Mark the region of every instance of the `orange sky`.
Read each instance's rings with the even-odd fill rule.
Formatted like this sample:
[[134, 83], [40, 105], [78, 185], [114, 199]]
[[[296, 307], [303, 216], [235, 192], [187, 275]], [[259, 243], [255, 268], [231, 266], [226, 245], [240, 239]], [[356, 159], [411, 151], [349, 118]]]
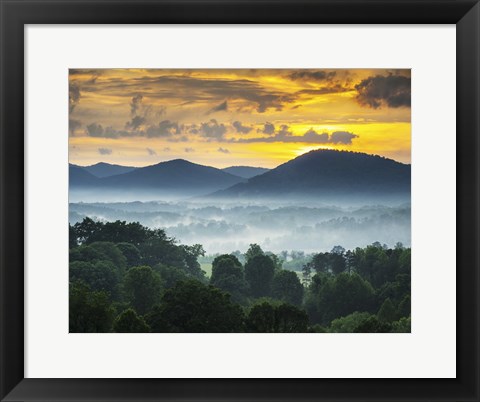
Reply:
[[101, 161], [132, 166], [145, 166], [172, 159], [181, 158], [197, 163], [219, 167], [242, 165], [274, 167], [312, 149], [325, 148], [349, 150], [381, 155], [410, 164], [411, 125], [410, 96], [410, 70], [263, 70], [163, 70], [104, 69], [100, 70], [70, 70], [69, 94], [70, 114], [69, 156], [71, 164], [90, 165]]

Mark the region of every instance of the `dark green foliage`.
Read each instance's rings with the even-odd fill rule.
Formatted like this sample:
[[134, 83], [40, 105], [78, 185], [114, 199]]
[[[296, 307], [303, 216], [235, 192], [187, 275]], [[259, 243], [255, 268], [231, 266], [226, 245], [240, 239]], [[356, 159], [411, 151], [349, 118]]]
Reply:
[[285, 302], [291, 304], [298, 306], [302, 304], [304, 289], [296, 273], [291, 271], [281, 270], [274, 275], [272, 282], [272, 297]]
[[155, 307], [146, 317], [147, 322], [151, 328], [152, 332], [185, 332], [194, 333], [243, 332], [244, 326], [244, 315], [242, 309], [237, 305], [231, 302], [229, 295], [211, 286], [204, 285], [200, 282], [195, 280], [179, 281], [173, 288], [166, 291], [159, 306]]
[[305, 311], [301, 310], [294, 306], [284, 303], [278, 305], [272, 304], [266, 301], [264, 301], [252, 307], [247, 318], [247, 330], [250, 332], [264, 332], [268, 333], [281, 332], [307, 332], [308, 326], [308, 317]]
[[386, 333], [391, 332], [392, 327], [390, 324], [379, 321], [375, 316], [371, 316], [362, 322], [355, 328], [353, 332], [358, 333]]
[[109, 261], [98, 261], [94, 262], [76, 261], [70, 262], [69, 270], [70, 282], [78, 281], [82, 281], [89, 286], [90, 289], [94, 291], [106, 291], [110, 297], [117, 297], [118, 274], [113, 264]]
[[172, 287], [179, 281], [187, 279], [187, 275], [184, 270], [175, 267], [163, 265], [164, 264], [159, 264], [154, 267], [154, 271], [155, 271], [161, 276], [163, 286], [166, 290]]
[[373, 316], [372, 314], [365, 312], [359, 313], [361, 312], [355, 312], [344, 317], [337, 318], [331, 322], [331, 324], [329, 328], [329, 332], [340, 333], [350, 333], [355, 332], [355, 329], [361, 324]]
[[357, 311], [367, 311], [371, 312], [374, 305], [374, 291], [371, 285], [356, 274], [352, 274], [342, 273], [336, 277], [332, 277], [320, 284], [318, 291], [313, 297], [313, 304], [310, 308], [316, 311], [316, 317], [320, 324], [328, 325], [334, 319], [338, 317], [342, 317]]
[[411, 318], [409, 317], [403, 317], [399, 319], [401, 320], [396, 321], [391, 324], [392, 328], [391, 332], [398, 333], [410, 333], [411, 331]]
[[251, 259], [257, 256], [262, 256], [265, 254], [259, 245], [254, 243], [255, 244], [250, 244], [249, 248], [245, 254], [245, 258], [247, 262]]
[[[85, 218], [82, 222], [69, 227], [70, 261], [70, 332], [131, 332], [278, 332], [410, 332], [411, 325], [410, 272], [411, 251], [399, 243], [392, 249], [377, 242], [369, 246], [346, 251], [340, 246], [335, 246], [331, 251], [308, 255], [300, 251], [282, 252], [279, 256], [262, 250], [258, 244], [251, 244], [245, 256], [239, 252], [205, 257], [202, 245], [189, 246], [178, 244], [161, 229], [151, 230], [137, 223], [115, 222], [104, 223]], [[209, 286], [199, 263], [199, 258], [208, 263], [212, 262], [212, 273]], [[281, 267], [290, 263], [298, 264], [298, 272], [303, 265], [302, 284], [296, 273]], [[247, 262], [243, 268], [239, 258]]]
[[276, 322], [275, 307], [271, 304], [267, 302], [263, 302], [260, 304], [258, 304], [251, 308], [250, 312], [247, 319], [247, 328], [249, 332], [253, 332], [270, 333], [276, 332]]
[[244, 271], [242, 265], [235, 256], [223, 254], [215, 258], [212, 263], [212, 274], [210, 280], [210, 284], [229, 293], [232, 297], [233, 301], [241, 303], [245, 302], [246, 297], [248, 290], [248, 285], [244, 277]]
[[273, 279], [275, 269], [273, 261], [268, 256], [262, 255], [256, 255], [248, 260], [245, 266], [245, 278], [249, 285], [251, 294], [254, 298], [269, 296], [271, 291], [271, 283]]
[[152, 268], [148, 266], [130, 267], [125, 276], [124, 285], [127, 298], [137, 313], [142, 315], [149, 311], [160, 299], [162, 287], [160, 275], [152, 270]]
[[114, 316], [114, 310], [111, 305], [108, 294], [103, 291], [91, 291], [87, 285], [78, 281], [70, 282], [69, 297], [69, 333], [110, 332]]
[[377, 317], [380, 322], [389, 323], [394, 322], [397, 317], [396, 309], [392, 302], [388, 297], [383, 303], [380, 309], [377, 314]]
[[121, 243], [115, 244], [122, 253], [126, 259], [127, 266], [129, 267], [136, 266], [140, 265], [141, 261], [141, 257], [140, 252], [137, 247], [130, 243], [123, 242]]
[[137, 315], [134, 309], [127, 309], [120, 314], [114, 321], [113, 328], [114, 332], [121, 333], [143, 333], [148, 332], [151, 330], [142, 317]]

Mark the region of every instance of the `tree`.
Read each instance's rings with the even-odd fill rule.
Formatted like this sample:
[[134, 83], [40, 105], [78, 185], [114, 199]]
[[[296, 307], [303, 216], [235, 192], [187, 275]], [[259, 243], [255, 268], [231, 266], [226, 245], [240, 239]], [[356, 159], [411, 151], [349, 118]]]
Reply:
[[210, 281], [210, 284], [231, 294], [233, 301], [243, 303], [245, 299], [248, 289], [248, 285], [244, 277], [244, 271], [242, 266], [236, 256], [224, 254], [215, 258], [212, 263], [212, 273]]
[[113, 326], [114, 332], [121, 333], [143, 333], [148, 332], [151, 330], [142, 317], [137, 315], [137, 313], [132, 309], [127, 309], [120, 314], [115, 320]]
[[248, 259], [248, 260], [245, 266], [245, 278], [249, 285], [252, 296], [256, 297], [256, 298], [270, 295], [271, 288], [271, 284], [274, 274], [275, 269], [272, 261], [268, 256], [262, 255], [256, 255], [255, 257]]
[[338, 333], [350, 333], [354, 332], [357, 327], [365, 321], [372, 317], [373, 315], [369, 313], [365, 312], [359, 312], [357, 311], [344, 317], [337, 318], [332, 321], [329, 328], [329, 332]]
[[84, 283], [79, 281], [70, 282], [69, 293], [69, 333], [93, 333], [110, 332], [114, 316], [114, 310], [111, 305], [107, 293], [103, 291], [91, 291], [89, 287]]
[[134, 245], [130, 243], [123, 242], [116, 245], [118, 248], [122, 253], [126, 259], [126, 263], [128, 267], [136, 266], [140, 265], [141, 261], [141, 257], [139, 249]]
[[308, 316], [306, 312], [292, 305], [286, 303], [282, 303], [281, 305], [276, 308], [276, 326], [277, 332], [288, 333], [302, 333], [307, 332], [309, 321]]
[[261, 248], [258, 244], [254, 243], [255, 244], [250, 244], [249, 248], [245, 254], [245, 258], [247, 262], [251, 259], [257, 256], [263, 256], [264, 254], [263, 250]]
[[179, 282], [172, 288], [167, 290], [163, 296], [160, 305], [156, 306], [146, 317], [147, 322], [150, 326], [153, 332], [222, 333], [235, 332], [244, 332], [244, 315], [242, 309], [231, 301], [229, 295], [212, 286], [207, 286], [196, 280], [191, 279]]
[[184, 259], [185, 261], [188, 274], [193, 277], [201, 280], [205, 280], [205, 272], [201, 270], [201, 266], [198, 262], [198, 257], [206, 255], [202, 245], [196, 244], [192, 246], [185, 246], [187, 245], [180, 246], [183, 251], [184, 255]]
[[374, 315], [361, 322], [356, 328], [355, 328], [353, 332], [358, 333], [387, 333], [391, 331], [391, 325], [387, 323], [383, 323], [378, 320]]
[[394, 321], [392, 324], [392, 328], [391, 332], [398, 333], [410, 333], [411, 331], [411, 318], [409, 317], [403, 317], [398, 320], [399, 321]]
[[304, 289], [296, 273], [292, 271], [283, 270], [276, 273], [272, 281], [272, 297], [285, 302], [291, 304], [298, 306], [302, 304]]
[[271, 304], [265, 301], [252, 307], [249, 313], [247, 320], [247, 328], [249, 332], [264, 333], [272, 333], [276, 332], [276, 318], [275, 307]]
[[306, 312], [286, 303], [271, 303], [267, 301], [261, 301], [261, 302], [253, 306], [250, 311], [247, 320], [247, 328], [249, 332], [263, 333], [286, 332], [307, 332], [308, 328], [308, 316]]
[[153, 271], [151, 267], [147, 266], [131, 267], [125, 275], [124, 285], [127, 296], [127, 298], [137, 313], [143, 315], [147, 312], [159, 301], [161, 294], [161, 280], [159, 274]]
[[168, 289], [174, 286], [179, 281], [187, 279], [187, 275], [185, 271], [181, 269], [161, 264], [159, 264], [154, 267], [154, 271], [158, 273], [161, 277], [164, 288]]
[[396, 309], [389, 297], [383, 303], [377, 314], [377, 317], [379, 321], [385, 323], [389, 323], [393, 322], [396, 318]]
[[71, 225], [69, 223], [69, 250], [78, 246], [78, 239], [77, 234], [75, 228]]
[[78, 281], [83, 281], [92, 291], [104, 291], [108, 293], [108, 295], [114, 298], [118, 295], [117, 288], [119, 280], [117, 270], [110, 261], [98, 261], [94, 262], [74, 261], [69, 264], [69, 276], [71, 282]]

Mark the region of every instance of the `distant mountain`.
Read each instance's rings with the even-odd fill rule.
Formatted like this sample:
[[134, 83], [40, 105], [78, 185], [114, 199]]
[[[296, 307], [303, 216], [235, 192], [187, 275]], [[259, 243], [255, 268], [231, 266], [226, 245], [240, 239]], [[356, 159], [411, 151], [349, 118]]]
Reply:
[[[177, 159], [141, 168], [137, 168], [130, 172], [102, 178], [97, 178], [81, 168], [70, 166], [71, 178], [73, 173], [77, 179], [71, 181], [71, 189], [76, 191], [76, 187], [82, 187], [91, 186], [99, 196], [109, 193], [116, 193], [119, 199], [124, 195], [145, 195], [190, 196], [203, 195], [229, 187], [245, 180], [239, 177], [215, 168], [196, 164], [181, 159]], [[83, 172], [84, 178], [80, 177]]]
[[135, 167], [124, 166], [120, 165], [105, 163], [106, 162], [101, 162], [96, 164], [88, 166], [83, 167], [86, 171], [90, 173], [99, 178], [102, 178], [130, 172], [136, 169]]
[[230, 166], [232, 167], [223, 168], [222, 170], [228, 173], [247, 179], [257, 176], [266, 172], [270, 170], [269, 169], [257, 167], [243, 166]]
[[98, 178], [93, 175], [80, 166], [69, 164], [69, 187], [89, 187], [94, 186], [98, 183]]
[[329, 200], [337, 200], [341, 198], [362, 200], [389, 199], [398, 198], [409, 200], [410, 196], [410, 186], [411, 166], [378, 156], [361, 153], [330, 150], [316, 150], [302, 155], [263, 174], [252, 178], [245, 183], [240, 183], [211, 195], [217, 198], [233, 199], [270, 198], [276, 199], [283, 198], [301, 199], [311, 197]]

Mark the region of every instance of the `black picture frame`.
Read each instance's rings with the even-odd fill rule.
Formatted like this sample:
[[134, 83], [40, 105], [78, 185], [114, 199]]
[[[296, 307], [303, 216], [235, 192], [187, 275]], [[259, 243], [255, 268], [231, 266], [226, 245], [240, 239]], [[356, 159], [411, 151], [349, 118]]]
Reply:
[[[4, 401], [274, 401], [479, 401], [479, 312], [479, 200], [480, 50], [480, 6], [477, 0], [297, 0], [236, 0], [232, 1], [210, 0], [126, 0], [100, 1], [78, 0], [0, 0], [1, 43], [0, 229], [1, 316], [0, 321], [1, 350], [0, 399]], [[24, 81], [24, 25], [29, 24], [153, 24], [161, 24], [273, 24], [456, 24], [457, 106], [456, 110], [457, 204], [457, 348], [457, 377], [453, 379], [185, 379], [44, 379], [24, 378]]]

